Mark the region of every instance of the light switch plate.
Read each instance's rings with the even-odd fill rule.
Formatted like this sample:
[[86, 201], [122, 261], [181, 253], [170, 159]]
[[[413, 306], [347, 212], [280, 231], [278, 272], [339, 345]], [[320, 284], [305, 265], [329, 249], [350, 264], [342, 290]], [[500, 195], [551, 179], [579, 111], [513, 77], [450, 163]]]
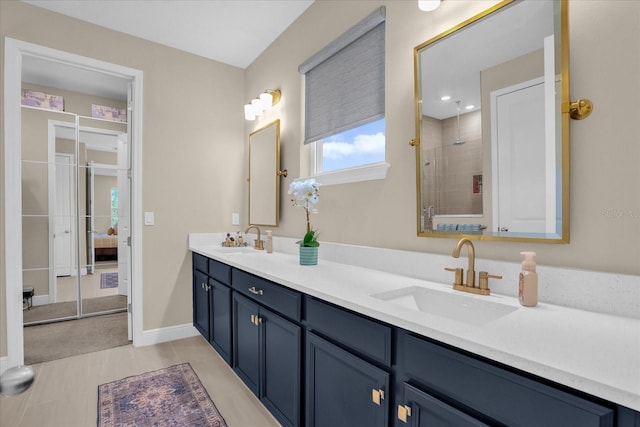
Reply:
[[144, 212], [144, 223], [146, 226], [150, 226], [155, 224], [155, 219], [154, 212]]
[[240, 223], [240, 217], [239, 213], [232, 213], [232, 225], [239, 225]]

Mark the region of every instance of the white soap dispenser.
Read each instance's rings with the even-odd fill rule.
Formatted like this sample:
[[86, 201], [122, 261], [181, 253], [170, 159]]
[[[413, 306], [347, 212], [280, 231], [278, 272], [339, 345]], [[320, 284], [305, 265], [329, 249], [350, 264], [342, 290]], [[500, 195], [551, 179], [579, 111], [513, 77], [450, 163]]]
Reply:
[[273, 251], [273, 247], [272, 232], [271, 230], [267, 230], [266, 233], [266, 253], [272, 253]]
[[536, 270], [536, 264], [534, 258], [536, 254], [535, 252], [526, 252], [520, 252], [525, 258], [522, 263], [522, 270], [519, 276], [519, 301], [521, 305], [528, 307], [532, 307], [537, 305], [538, 293], [538, 278]]

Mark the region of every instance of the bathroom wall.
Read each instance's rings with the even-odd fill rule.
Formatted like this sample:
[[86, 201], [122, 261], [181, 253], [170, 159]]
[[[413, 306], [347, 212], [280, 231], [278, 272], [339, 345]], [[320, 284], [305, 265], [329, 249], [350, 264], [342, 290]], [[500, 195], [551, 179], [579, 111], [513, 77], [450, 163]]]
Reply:
[[[142, 228], [143, 274], [143, 329], [148, 330], [191, 323], [191, 258], [187, 244], [187, 233], [197, 231], [224, 230], [230, 222], [232, 212], [242, 212], [244, 173], [243, 119], [244, 89], [244, 73], [241, 69], [63, 16], [22, 2], [2, 0], [0, 4], [0, 38], [9, 37], [141, 70], [144, 74], [142, 173], [142, 210], [155, 212], [155, 226]], [[5, 283], [0, 284], [0, 356], [6, 355]], [[4, 251], [10, 251], [2, 239], [0, 258], [4, 263]], [[0, 207], [0, 222], [4, 228], [4, 203]], [[0, 69], [4, 72], [4, 55], [1, 56]], [[0, 133], [4, 138], [4, 123], [0, 123]], [[0, 277], [4, 277], [5, 267], [2, 263]], [[4, 229], [0, 227], [0, 235], [4, 236]]]
[[[246, 99], [267, 88], [281, 88], [282, 100], [265, 118], [245, 125], [245, 145], [248, 133], [276, 117], [282, 120], [282, 165], [289, 170], [289, 177], [283, 180], [283, 191], [294, 178], [307, 175], [307, 149], [302, 147], [302, 107], [303, 81], [297, 70], [297, 66], [376, 8], [385, 4], [387, 9], [386, 34], [386, 157], [391, 166], [386, 180], [322, 187], [318, 214], [312, 217], [312, 224], [320, 230], [320, 240], [344, 243], [420, 251], [427, 253], [451, 254], [455, 240], [417, 237], [416, 179], [414, 149], [407, 144], [414, 136], [413, 48], [494, 3], [485, 1], [446, 1], [433, 13], [420, 12], [415, 1], [341, 1], [318, 0], [246, 70]], [[636, 122], [640, 114], [640, 103], [630, 102], [640, 95], [640, 2], [594, 0], [590, 1], [571, 1], [569, 10], [571, 54], [570, 58], [571, 74], [570, 87], [572, 98], [590, 98], [595, 106], [593, 114], [584, 121], [571, 121], [571, 242], [567, 244], [543, 244], [480, 241], [476, 244], [478, 257], [517, 262], [521, 249], [537, 250], [539, 264], [640, 275], [640, 247], [635, 240], [640, 234], [640, 169], [636, 166], [640, 155]], [[282, 198], [280, 227], [274, 231], [278, 236], [299, 237], [304, 231], [304, 213], [290, 205], [286, 196]]]

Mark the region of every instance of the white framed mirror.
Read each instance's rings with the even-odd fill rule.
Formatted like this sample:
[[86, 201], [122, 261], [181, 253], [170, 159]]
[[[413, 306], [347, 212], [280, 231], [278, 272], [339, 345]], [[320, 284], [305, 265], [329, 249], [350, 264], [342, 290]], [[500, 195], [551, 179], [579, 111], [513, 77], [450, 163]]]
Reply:
[[280, 175], [286, 176], [286, 171], [280, 171], [280, 120], [278, 119], [251, 133], [249, 137], [249, 225], [278, 226], [279, 222], [280, 188]]
[[418, 236], [454, 238], [466, 237], [485, 240], [524, 240], [566, 244], [569, 240], [569, 183], [568, 4], [567, 0], [505, 0], [414, 48], [416, 132], [417, 222]]

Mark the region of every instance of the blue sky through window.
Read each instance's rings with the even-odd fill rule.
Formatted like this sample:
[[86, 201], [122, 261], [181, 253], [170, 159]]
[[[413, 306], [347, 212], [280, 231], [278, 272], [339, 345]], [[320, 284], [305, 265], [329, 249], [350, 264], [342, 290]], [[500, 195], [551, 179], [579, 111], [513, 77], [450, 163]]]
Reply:
[[322, 139], [323, 150], [322, 171], [325, 172], [385, 161], [385, 119], [384, 118], [374, 122]]

